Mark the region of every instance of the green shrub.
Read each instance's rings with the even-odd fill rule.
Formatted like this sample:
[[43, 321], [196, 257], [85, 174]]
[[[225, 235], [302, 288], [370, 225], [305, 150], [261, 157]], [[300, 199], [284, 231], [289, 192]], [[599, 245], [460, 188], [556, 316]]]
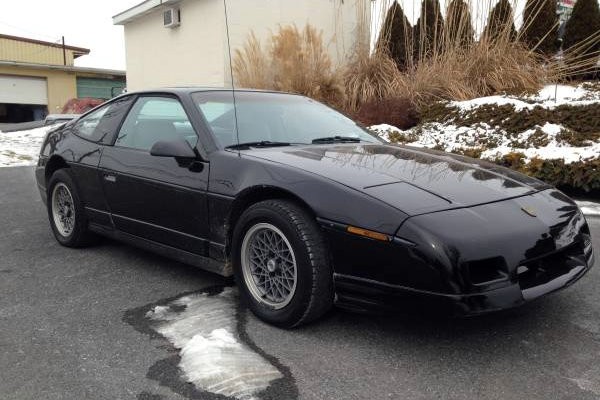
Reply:
[[534, 49], [541, 54], [551, 55], [557, 51], [558, 31], [559, 22], [556, 10], [556, 0], [527, 0], [523, 14], [523, 23], [520, 34], [521, 39], [530, 49]]
[[461, 155], [473, 158], [480, 158], [482, 153], [483, 153], [484, 149], [475, 147], [476, 148], [466, 148], [456, 149], [452, 151], [452, 153]]
[[575, 5], [571, 16], [565, 26], [565, 31], [563, 45], [564, 50], [572, 50], [578, 53], [574, 56], [584, 59], [597, 59], [600, 48], [600, 43], [597, 36], [600, 32], [600, 9], [597, 0], [578, 0]]
[[415, 141], [418, 140], [418, 135], [412, 132], [406, 132], [392, 131], [388, 133], [389, 142], [394, 143], [410, 143]]
[[421, 113], [423, 122], [451, 122], [458, 126], [471, 126], [482, 123], [502, 129], [510, 134], [517, 134], [527, 130], [542, 126], [547, 122], [561, 125], [571, 131], [582, 140], [596, 140], [600, 131], [600, 103], [593, 103], [585, 105], [575, 105], [563, 104], [552, 109], [537, 106], [531, 109], [516, 110], [514, 106], [510, 104], [499, 105], [495, 104], [485, 104], [468, 111], [461, 110], [457, 107], [447, 105], [447, 103], [440, 102], [433, 104]]
[[442, 17], [438, 0], [422, 0], [420, 16], [413, 28], [414, 46], [413, 50], [414, 54], [414, 60], [419, 61], [425, 60], [435, 54], [439, 54], [441, 49], [443, 40], [444, 21]]
[[552, 185], [569, 190], [582, 190], [586, 192], [594, 191], [600, 189], [600, 158], [585, 160], [567, 164], [561, 159], [557, 159], [545, 160], [537, 158], [532, 158], [529, 163], [525, 163], [525, 157], [522, 153], [514, 152], [505, 155], [495, 162], [501, 165], [505, 166], [541, 180]]
[[516, 30], [514, 24], [514, 15], [513, 10], [508, 0], [500, 0], [494, 7], [491, 12], [488, 19], [488, 23], [484, 31], [484, 37], [488, 40], [495, 40], [499, 38], [508, 38], [511, 40], [515, 40], [517, 36]]
[[407, 67], [408, 63], [408, 57], [409, 51], [412, 41], [412, 30], [409, 22], [400, 5], [395, 0], [387, 13], [384, 23], [380, 32], [380, 36], [377, 43], [377, 50], [382, 51], [391, 57], [395, 62], [399, 69], [403, 69]]
[[445, 36], [446, 44], [450, 46], [467, 47], [473, 43], [474, 39], [474, 30], [472, 25], [470, 9], [468, 4], [463, 0], [452, 0], [447, 8], [445, 24]]

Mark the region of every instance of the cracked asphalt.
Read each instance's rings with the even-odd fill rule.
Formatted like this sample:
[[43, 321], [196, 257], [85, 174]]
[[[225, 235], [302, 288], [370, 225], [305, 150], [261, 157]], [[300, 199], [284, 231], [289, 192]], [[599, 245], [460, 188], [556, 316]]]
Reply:
[[[231, 283], [226, 279], [107, 239], [89, 249], [75, 250], [59, 247], [50, 231], [45, 210], [35, 187], [32, 168], [0, 168], [0, 395], [0, 399], [147, 399], [224, 398], [193, 389], [178, 376], [176, 350], [163, 338], [150, 332], [137, 312], [187, 293], [209, 291]], [[580, 282], [565, 290], [518, 309], [477, 318], [453, 320], [429, 316], [363, 315], [335, 310], [318, 323], [293, 331], [283, 331], [264, 324], [242, 309], [238, 311], [240, 338], [284, 372], [285, 377], [260, 396], [273, 399], [600, 399], [600, 218], [588, 218], [593, 233], [597, 264]]]

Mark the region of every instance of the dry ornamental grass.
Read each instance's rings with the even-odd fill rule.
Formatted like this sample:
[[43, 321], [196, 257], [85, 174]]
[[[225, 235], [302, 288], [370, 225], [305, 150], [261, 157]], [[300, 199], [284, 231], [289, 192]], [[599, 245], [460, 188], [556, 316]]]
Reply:
[[[451, 0], [446, 11], [438, 10], [435, 1], [427, 0], [421, 4], [421, 16], [413, 27], [404, 16], [386, 15], [394, 0], [383, 0], [381, 20], [386, 20], [379, 33], [375, 49], [371, 51], [363, 38], [372, 22], [365, 13], [360, 14], [358, 20], [356, 47], [341, 65], [333, 65], [324, 43], [323, 35], [309, 24], [301, 30], [294, 26], [282, 26], [271, 37], [264, 47], [252, 33], [243, 48], [235, 50], [233, 69], [238, 84], [245, 87], [286, 91], [307, 95], [354, 114], [366, 103], [391, 98], [405, 98], [420, 110], [439, 100], [465, 100], [497, 94], [520, 94], [537, 92], [543, 85], [572, 77], [595, 68], [595, 60], [591, 61], [589, 50], [600, 42], [600, 32], [571, 47], [560, 57], [542, 55], [537, 50], [556, 30], [555, 24], [545, 23], [549, 30], [547, 34], [537, 33], [538, 43], [531, 43], [530, 34], [527, 40], [521, 40], [521, 32], [530, 32], [545, 3], [539, 0], [528, 7], [526, 21], [517, 33], [514, 27], [514, 13], [508, 0], [496, 4], [488, 0], [473, 2]], [[402, 7], [394, 6], [393, 10], [402, 14]], [[389, 44], [394, 41], [395, 47], [392, 55]], [[472, 13], [478, 23], [474, 27]], [[392, 26], [401, 23], [400, 29]]]

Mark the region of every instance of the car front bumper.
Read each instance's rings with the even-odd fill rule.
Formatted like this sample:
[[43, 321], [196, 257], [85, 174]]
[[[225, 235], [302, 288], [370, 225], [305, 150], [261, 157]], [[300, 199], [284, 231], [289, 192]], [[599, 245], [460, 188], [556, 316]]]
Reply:
[[568, 287], [584, 276], [594, 264], [594, 256], [590, 241], [585, 247], [583, 253], [578, 257], [570, 257], [569, 261], [558, 265], [551, 271], [538, 272], [532, 279], [531, 272], [524, 272], [522, 277], [516, 276], [516, 282], [511, 282], [505, 286], [476, 293], [450, 294], [416, 289], [412, 288], [344, 274], [335, 274], [334, 279], [336, 290], [336, 303], [339, 307], [357, 311], [369, 311], [380, 310], [418, 312], [422, 311], [449, 316], [473, 316], [513, 308], [519, 306], [543, 296]]

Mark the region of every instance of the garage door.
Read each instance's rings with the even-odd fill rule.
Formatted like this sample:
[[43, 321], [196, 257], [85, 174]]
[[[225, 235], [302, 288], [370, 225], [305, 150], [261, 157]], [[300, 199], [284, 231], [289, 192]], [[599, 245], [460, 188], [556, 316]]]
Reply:
[[47, 86], [46, 79], [42, 78], [22, 77], [14, 76], [0, 75], [0, 103], [22, 104], [41, 105], [47, 105], [48, 101]]
[[125, 86], [123, 81], [109, 79], [91, 78], [83, 78], [77, 77], [77, 94], [78, 98], [89, 98], [110, 99], [122, 93]]

